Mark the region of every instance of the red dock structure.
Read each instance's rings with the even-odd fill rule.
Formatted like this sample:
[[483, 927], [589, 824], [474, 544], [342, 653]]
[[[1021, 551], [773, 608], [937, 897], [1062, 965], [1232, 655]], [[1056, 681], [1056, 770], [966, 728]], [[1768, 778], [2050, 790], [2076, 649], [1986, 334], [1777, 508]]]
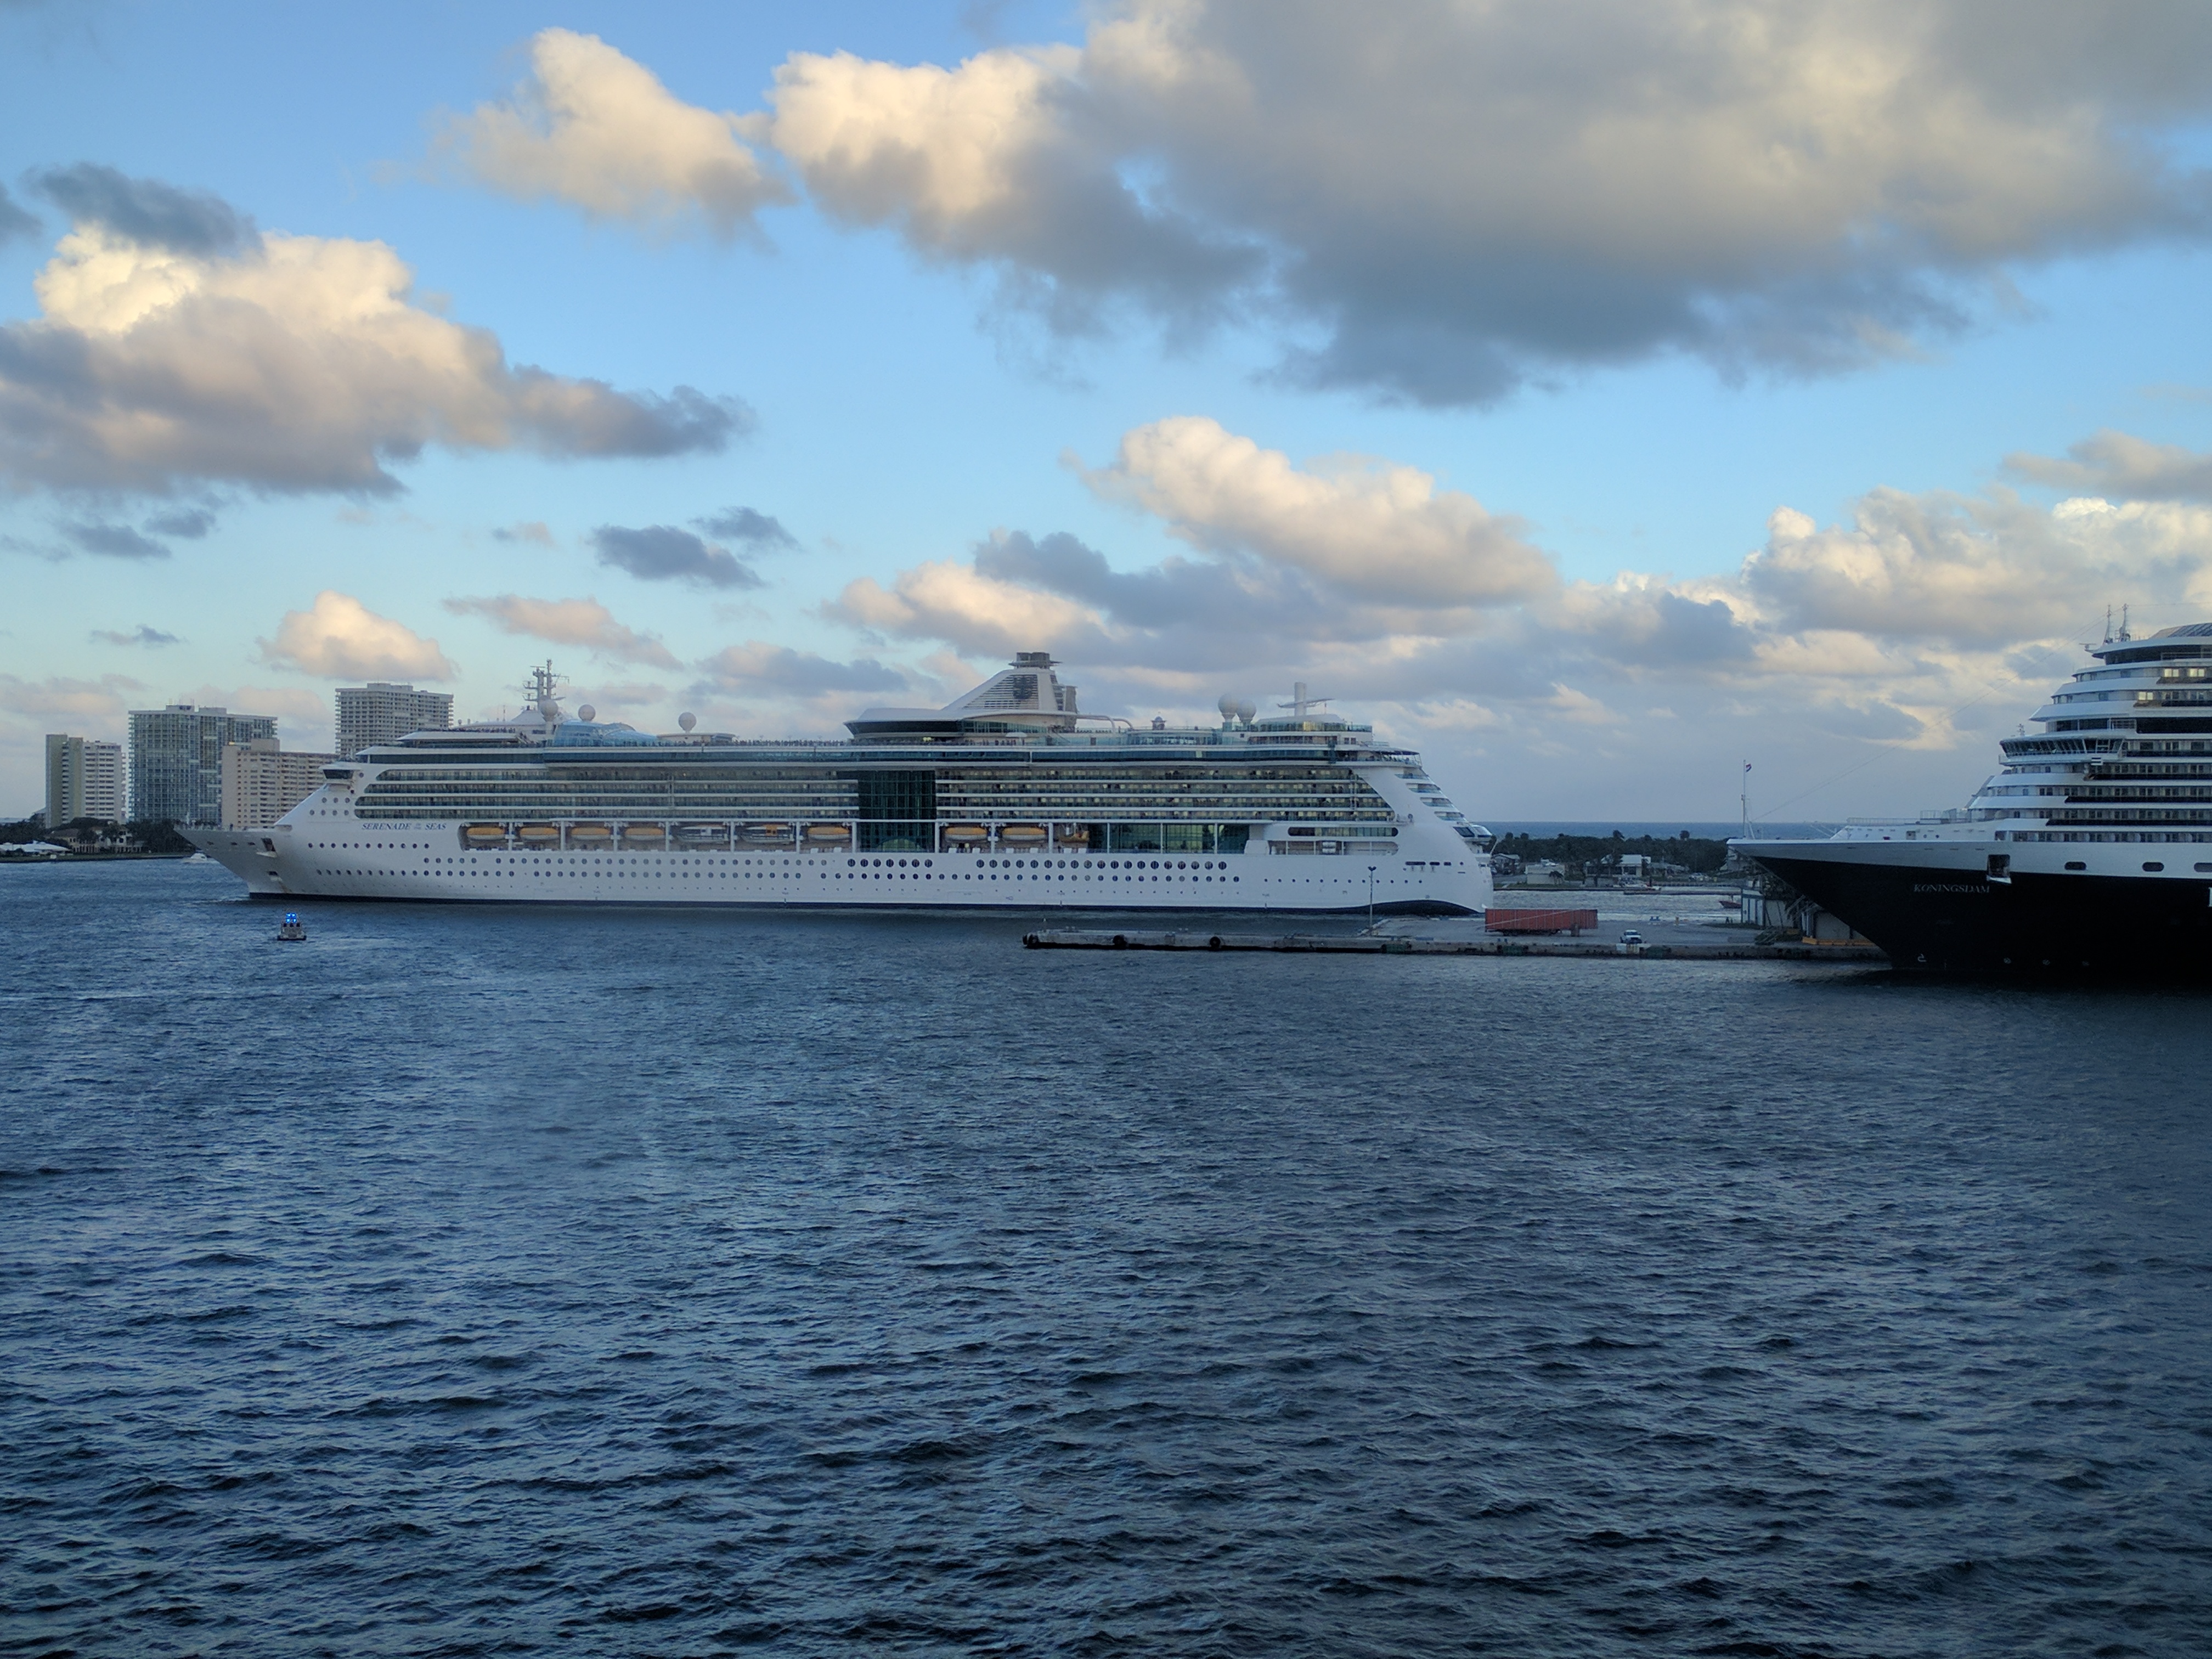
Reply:
[[1554, 934], [1564, 933], [1577, 937], [1584, 929], [1595, 931], [1599, 924], [1596, 909], [1514, 908], [1492, 908], [1485, 910], [1485, 925], [1487, 932], [1516, 934]]

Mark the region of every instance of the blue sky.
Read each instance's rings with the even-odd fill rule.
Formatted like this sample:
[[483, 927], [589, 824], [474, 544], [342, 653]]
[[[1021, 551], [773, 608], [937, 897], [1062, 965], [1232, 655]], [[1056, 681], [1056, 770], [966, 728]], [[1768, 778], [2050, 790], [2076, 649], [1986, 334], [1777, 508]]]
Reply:
[[682, 709], [746, 736], [828, 732], [866, 702], [938, 701], [1022, 644], [1054, 648], [1098, 712], [1201, 715], [1224, 690], [1267, 700], [1302, 678], [1425, 752], [1462, 802], [1493, 818], [1729, 818], [1748, 759], [1755, 805], [1794, 821], [1955, 803], [2115, 605], [2146, 628], [2211, 615], [2205, 143], [2212, 55], [2197, 8], [1698, 4], [1349, 8], [1154, 0], [1115, 6], [172, 6], [0, 3], [0, 811], [36, 805], [42, 732], [120, 735], [126, 708], [183, 698], [277, 714], [293, 746], [325, 743], [331, 687], [370, 675], [446, 685], [465, 716], [496, 711], [532, 661], [551, 656], [601, 712], [665, 730]]

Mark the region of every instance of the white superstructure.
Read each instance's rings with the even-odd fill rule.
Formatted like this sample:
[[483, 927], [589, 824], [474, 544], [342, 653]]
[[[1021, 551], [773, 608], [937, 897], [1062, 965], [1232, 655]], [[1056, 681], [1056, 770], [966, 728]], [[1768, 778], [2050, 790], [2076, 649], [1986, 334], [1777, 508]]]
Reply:
[[417, 732], [327, 767], [322, 787], [266, 830], [186, 832], [259, 895], [518, 902], [1412, 912], [1479, 912], [1492, 897], [1487, 831], [1470, 823], [1409, 753], [1299, 694], [1271, 719], [1225, 697], [1219, 726], [1145, 726], [1083, 714], [1046, 653], [1029, 653], [944, 708], [872, 708], [848, 723], [850, 739], [757, 742], [689, 731], [658, 737], [562, 713], [550, 667], [535, 672], [532, 708], [522, 719]]

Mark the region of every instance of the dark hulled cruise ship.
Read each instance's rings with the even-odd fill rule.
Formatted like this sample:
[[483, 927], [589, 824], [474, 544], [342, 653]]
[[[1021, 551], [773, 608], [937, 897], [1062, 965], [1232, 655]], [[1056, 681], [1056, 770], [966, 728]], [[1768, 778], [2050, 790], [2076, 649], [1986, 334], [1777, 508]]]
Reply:
[[1952, 973], [2212, 975], [2212, 623], [2196, 623], [2135, 639], [2125, 632], [2087, 649], [2096, 664], [2076, 673], [2031, 718], [2040, 731], [2003, 740], [2003, 763], [1963, 811], [1917, 823], [1856, 823], [1825, 841], [1740, 841], [1740, 852], [1881, 945], [1900, 969]]

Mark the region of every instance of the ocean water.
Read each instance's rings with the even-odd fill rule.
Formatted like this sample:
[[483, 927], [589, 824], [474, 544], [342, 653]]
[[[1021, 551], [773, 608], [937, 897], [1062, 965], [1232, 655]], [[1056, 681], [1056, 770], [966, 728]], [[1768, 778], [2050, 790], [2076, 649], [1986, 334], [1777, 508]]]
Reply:
[[0, 984], [0, 1651], [93, 1655], [812, 1654], [2196, 1655], [2212, 1646], [2212, 1008], [2201, 993], [2063, 993], [1905, 982], [1856, 969], [1705, 963], [1024, 952], [1022, 919], [515, 911], [304, 903], [310, 941], [287, 946], [221, 870], [140, 864], [0, 870], [8, 951]]

